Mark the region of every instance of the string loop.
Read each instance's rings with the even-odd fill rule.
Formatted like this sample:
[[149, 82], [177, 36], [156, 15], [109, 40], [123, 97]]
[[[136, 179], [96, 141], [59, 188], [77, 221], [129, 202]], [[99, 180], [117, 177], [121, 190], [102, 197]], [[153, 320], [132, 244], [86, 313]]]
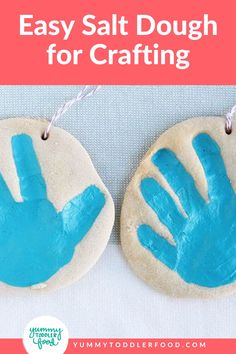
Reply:
[[83, 99], [93, 95], [99, 90], [101, 86], [89, 86], [87, 85], [80, 91], [76, 97], [70, 100], [65, 103], [55, 112], [50, 121], [47, 127], [44, 131], [42, 135], [42, 140], [46, 140], [50, 137], [49, 136], [51, 129], [59, 118], [70, 109], [70, 108], [74, 103], [79, 102]]
[[230, 112], [229, 111], [226, 115], [225, 124], [225, 131], [227, 135], [228, 133], [228, 135], [232, 133], [233, 127], [233, 119], [236, 114], [236, 105], [234, 105]]

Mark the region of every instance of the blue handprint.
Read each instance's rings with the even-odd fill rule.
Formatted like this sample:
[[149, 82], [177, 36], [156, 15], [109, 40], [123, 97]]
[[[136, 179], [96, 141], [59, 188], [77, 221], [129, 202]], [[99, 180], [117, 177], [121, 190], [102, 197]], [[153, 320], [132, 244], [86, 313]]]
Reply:
[[12, 146], [13, 156], [20, 185], [20, 189], [23, 202], [15, 202], [3, 178], [0, 173], [0, 281], [16, 287], [26, 287], [46, 281], [71, 260], [76, 246], [84, 237], [90, 229], [105, 204], [105, 196], [96, 186], [92, 185], [87, 188], [80, 194], [66, 204], [62, 211], [58, 212], [53, 205], [47, 198], [46, 184], [41, 172], [40, 166], [30, 136], [23, 134], [12, 137]]
[[194, 180], [177, 158], [173, 152], [167, 149], [161, 149], [153, 155], [152, 162], [160, 171], [178, 197], [187, 217], [182, 214], [171, 197], [154, 178], [146, 178], [141, 181], [140, 187], [143, 198], [156, 214], [161, 222], [168, 228], [174, 239], [175, 245], [170, 243], [163, 237], [157, 234], [149, 225], [143, 224], [139, 226], [137, 232], [140, 243], [156, 258], [162, 262], [168, 267], [179, 274], [185, 282], [211, 288], [229, 284], [236, 280], [236, 195], [230, 183], [218, 145], [208, 134], [203, 133], [196, 136], [193, 140], [193, 147], [202, 165], [208, 183], [208, 201], [205, 201], [196, 188]]

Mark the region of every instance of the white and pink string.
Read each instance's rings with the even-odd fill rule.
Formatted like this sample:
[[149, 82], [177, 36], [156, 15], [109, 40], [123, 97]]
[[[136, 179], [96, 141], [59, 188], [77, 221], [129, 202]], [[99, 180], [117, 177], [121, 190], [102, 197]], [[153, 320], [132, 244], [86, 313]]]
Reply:
[[85, 86], [78, 94], [77, 96], [63, 104], [54, 114], [51, 119], [47, 127], [44, 132], [43, 131], [42, 138], [43, 140], [47, 140], [49, 138], [50, 132], [52, 128], [56, 122], [63, 114], [67, 112], [74, 103], [79, 102], [85, 98], [89, 97], [93, 95], [99, 90], [101, 86]]
[[233, 120], [236, 115], [236, 105], [234, 105], [231, 110], [231, 111], [226, 114], [225, 125], [225, 131], [227, 134], [231, 134], [232, 133], [233, 125]]

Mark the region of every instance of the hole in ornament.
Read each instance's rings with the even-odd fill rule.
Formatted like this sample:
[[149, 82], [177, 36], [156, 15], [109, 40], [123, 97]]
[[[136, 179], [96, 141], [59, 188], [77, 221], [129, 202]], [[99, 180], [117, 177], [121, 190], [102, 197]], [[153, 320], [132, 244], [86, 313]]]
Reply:
[[230, 135], [232, 132], [232, 127], [225, 127], [225, 131], [227, 135]]
[[45, 141], [49, 138], [49, 134], [44, 131], [41, 136], [41, 139]]

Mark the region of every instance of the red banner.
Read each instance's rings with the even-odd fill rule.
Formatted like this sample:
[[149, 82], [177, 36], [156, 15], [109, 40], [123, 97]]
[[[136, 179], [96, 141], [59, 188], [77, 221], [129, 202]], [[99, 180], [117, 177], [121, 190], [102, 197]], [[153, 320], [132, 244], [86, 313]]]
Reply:
[[235, 0], [220, 1], [210, 0], [160, 0], [156, 1], [150, 0], [98, 0], [69, 0], [65, 1], [51, 0], [46, 1], [36, 0], [7, 0], [2, 7], [0, 14], [1, 46], [0, 67], [0, 84], [236, 84], [236, 75], [234, 65], [234, 42], [236, 29], [234, 25]]
[[[105, 353], [110, 354], [117, 353], [121, 354], [126, 353], [156, 353], [154, 354], [160, 353], [167, 354], [171, 353], [196, 354], [200, 353], [209, 354], [219, 354], [224, 353], [231, 354], [235, 354], [236, 350], [236, 339], [70, 339], [66, 354], [74, 354], [83, 352], [91, 354], [94, 353]], [[0, 339], [0, 353], [9, 354], [7, 353], [16, 354], [26, 353], [21, 339]]]

